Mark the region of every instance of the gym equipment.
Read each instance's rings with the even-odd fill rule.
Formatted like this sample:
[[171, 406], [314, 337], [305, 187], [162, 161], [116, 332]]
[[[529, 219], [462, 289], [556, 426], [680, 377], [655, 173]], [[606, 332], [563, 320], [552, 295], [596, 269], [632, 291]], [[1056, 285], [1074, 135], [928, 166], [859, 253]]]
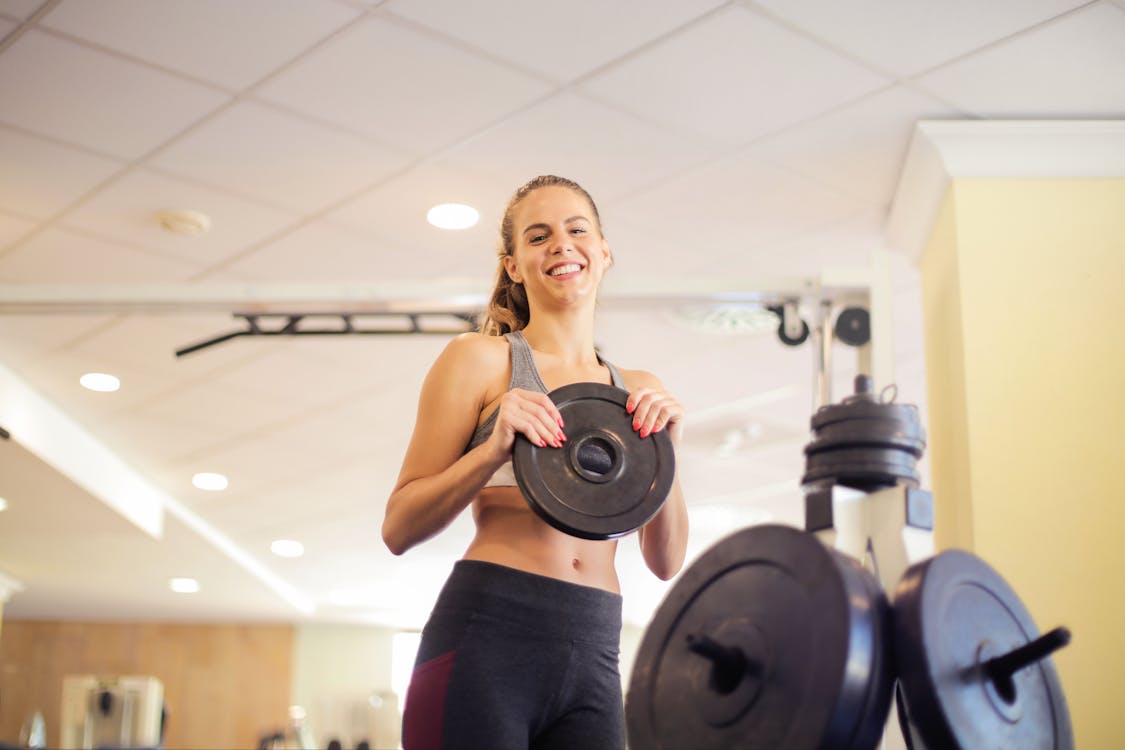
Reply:
[[894, 645], [906, 714], [906, 727], [915, 731], [926, 748], [977, 748], [1066, 749], [1074, 746], [1068, 711], [1057, 672], [1047, 656], [1070, 641], [1069, 631], [1059, 627], [1041, 636], [1025, 606], [1001, 576], [982, 559], [962, 550], [949, 550], [910, 567], [899, 583], [894, 594]]
[[813, 537], [789, 526], [765, 525], [747, 528], [722, 540], [698, 559], [678, 580], [645, 633], [634, 666], [627, 698], [627, 718], [630, 746], [640, 748], [719, 750], [746, 748], [870, 748], [881, 734], [889, 710], [891, 678], [887, 601], [877, 581], [855, 561], [823, 545]]
[[837, 316], [834, 328], [835, 337], [847, 345], [854, 347], [862, 346], [870, 342], [870, 313], [863, 307], [845, 307]]
[[806, 469], [801, 482], [806, 488], [839, 484], [860, 489], [871, 490], [903, 483], [917, 487], [920, 478], [915, 464], [925, 449], [925, 435], [915, 406], [882, 401], [874, 395], [871, 378], [865, 374], [855, 378], [855, 393], [845, 398], [841, 403], [822, 406], [811, 418], [811, 428], [815, 438], [805, 447]]
[[548, 393], [563, 417], [568, 441], [560, 448], [541, 448], [519, 435], [513, 450], [513, 466], [518, 486], [531, 507], [547, 522], [564, 532], [585, 539], [604, 540], [624, 536], [648, 522], [660, 510], [672, 486], [675, 472], [675, 458], [670, 436], [662, 430], [642, 439], [632, 428], [632, 417], [624, 410], [629, 392], [613, 386], [597, 383], [577, 383], [561, 387]]
[[[872, 750], [894, 726], [912, 750], [973, 750], [993, 748], [1072, 750], [1073, 740], [1067, 705], [1050, 654], [1070, 641], [1069, 631], [1060, 627], [1041, 636], [1026, 609], [998, 573], [968, 551], [952, 550], [932, 556], [933, 496], [919, 487], [915, 461], [922, 456], [926, 441], [915, 407], [875, 398], [869, 376], [856, 377], [855, 393], [840, 404], [822, 406], [811, 418], [813, 440], [805, 447], [805, 529], [755, 525], [715, 544], [685, 570], [662, 603], [644, 635], [632, 673], [626, 706], [630, 746], [636, 749], [776, 747]], [[886, 591], [895, 591], [893, 605], [886, 604]], [[886, 722], [893, 707], [898, 721]]]

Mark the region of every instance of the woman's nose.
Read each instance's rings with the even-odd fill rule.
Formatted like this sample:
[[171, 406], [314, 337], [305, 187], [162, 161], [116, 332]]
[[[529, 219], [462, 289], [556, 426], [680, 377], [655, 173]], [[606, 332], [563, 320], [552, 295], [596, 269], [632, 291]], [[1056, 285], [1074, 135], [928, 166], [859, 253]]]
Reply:
[[552, 253], [559, 253], [568, 252], [573, 250], [573, 244], [569, 235], [564, 234], [557, 237], [552, 243], [551, 249]]

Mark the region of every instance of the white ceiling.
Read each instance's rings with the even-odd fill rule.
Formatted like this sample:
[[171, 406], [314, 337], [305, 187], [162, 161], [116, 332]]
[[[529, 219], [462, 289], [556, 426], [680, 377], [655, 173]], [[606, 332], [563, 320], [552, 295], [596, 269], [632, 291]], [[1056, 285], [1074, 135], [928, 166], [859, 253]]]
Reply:
[[[800, 477], [813, 391], [812, 347], [784, 348], [771, 331], [721, 335], [692, 328], [672, 305], [613, 304], [639, 288], [769, 290], [778, 278], [816, 278], [832, 269], [867, 269], [885, 247], [884, 225], [914, 123], [923, 119], [1099, 119], [1125, 115], [1125, 4], [1103, 0], [904, 1], [758, 0], [503, 1], [195, 0], [0, 0], [0, 285], [23, 284], [48, 296], [59, 285], [113, 285], [120, 300], [165, 283], [177, 294], [239, 288], [252, 295], [294, 282], [326, 290], [409, 289], [440, 302], [453, 290], [483, 295], [493, 276], [494, 229], [509, 192], [534, 174], [560, 173], [581, 181], [597, 199], [618, 264], [607, 283], [598, 341], [609, 360], [655, 371], [690, 411], [681, 469], [693, 516], [693, 556], [730, 530], [761, 520], [801, 523]], [[65, 414], [66, 423], [112, 453], [167, 502], [159, 539], [119, 516], [95, 481], [72, 481], [59, 472], [85, 456], [34, 449], [18, 414], [0, 414], [13, 438], [0, 442], [0, 572], [22, 585], [4, 606], [7, 617], [381, 622], [416, 627], [472, 532], [467, 518], [399, 559], [382, 548], [378, 527], [412, 424], [420, 380], [447, 338], [439, 335], [241, 338], [177, 359], [175, 349], [239, 327], [231, 312], [184, 305], [173, 311], [129, 312], [111, 303], [90, 311], [19, 313], [0, 296], [0, 366]], [[902, 255], [893, 255], [894, 363], [901, 399], [925, 406], [916, 272]], [[668, 585], [644, 573], [634, 540], [625, 539], [620, 558], [629, 620], [643, 625]], [[478, 227], [454, 233], [427, 226], [424, 212], [439, 201], [471, 203], [483, 213]], [[210, 233], [189, 239], [162, 231], [153, 214], [166, 208], [193, 208], [212, 217]], [[124, 385], [115, 395], [86, 392], [76, 381], [88, 370], [116, 373]], [[855, 352], [836, 346], [836, 398], [847, 393]], [[223, 471], [229, 490], [211, 494], [190, 486], [196, 471]], [[304, 558], [278, 559], [268, 548], [278, 537], [303, 541]], [[173, 574], [199, 578], [201, 593], [176, 596], [166, 586]]]

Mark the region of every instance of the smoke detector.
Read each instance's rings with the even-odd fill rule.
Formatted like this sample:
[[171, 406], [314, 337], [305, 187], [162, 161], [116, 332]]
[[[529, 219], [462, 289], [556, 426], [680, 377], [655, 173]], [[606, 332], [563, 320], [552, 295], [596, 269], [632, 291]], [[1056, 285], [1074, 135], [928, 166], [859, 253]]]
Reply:
[[155, 218], [164, 229], [175, 234], [183, 236], [198, 236], [207, 232], [211, 226], [211, 220], [209, 216], [199, 211], [184, 209], [171, 209], [157, 212]]

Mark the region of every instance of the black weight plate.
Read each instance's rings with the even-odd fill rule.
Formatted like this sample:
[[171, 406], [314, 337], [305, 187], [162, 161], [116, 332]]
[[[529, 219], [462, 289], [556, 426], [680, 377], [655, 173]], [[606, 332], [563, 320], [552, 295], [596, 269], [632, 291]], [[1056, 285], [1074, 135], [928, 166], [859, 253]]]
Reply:
[[673, 483], [675, 458], [670, 436], [663, 430], [642, 439], [632, 428], [632, 417], [625, 410], [628, 394], [625, 390], [600, 383], [577, 383], [557, 388], [549, 394], [563, 417], [567, 439], [562, 448], [538, 447], [520, 435], [513, 449], [514, 471], [518, 485], [531, 507], [548, 523], [571, 535], [588, 539], [604, 540], [622, 536], [647, 523], [661, 508]]
[[820, 452], [807, 456], [805, 473], [802, 477], [802, 484], [806, 485], [825, 480], [833, 480], [845, 485], [852, 484], [859, 486], [903, 484], [916, 487], [920, 480], [915, 457], [906, 451], [882, 448], [856, 448]]
[[916, 406], [912, 404], [904, 404], [886, 403], [858, 397], [851, 397], [856, 400], [822, 406], [813, 415], [810, 421], [811, 427], [816, 430], [841, 421], [872, 418], [898, 421], [905, 425], [919, 424], [919, 414]]
[[[626, 701], [629, 746], [635, 750], [737, 750], [741, 748], [850, 748], [864, 750], [877, 746], [890, 704], [890, 657], [886, 637], [888, 606], [877, 581], [854, 560], [826, 547], [816, 537], [788, 526], [762, 525], [736, 532], [711, 547], [680, 575], [646, 630], [635, 660]], [[717, 663], [689, 648], [689, 638], [707, 637], [728, 650], [737, 649], [751, 667], [740, 673], [741, 679], [717, 679]]]
[[948, 550], [909, 568], [896, 588], [894, 600], [894, 647], [904, 699], [911, 723], [927, 747], [972, 750], [980, 748], [1073, 749], [1071, 722], [1061, 685], [1051, 658], [1043, 659], [1015, 673], [1012, 701], [1001, 696], [980, 665], [1039, 637], [1037, 627], [1023, 604], [1001, 576], [980, 558], [961, 550]]
[[924, 451], [924, 443], [914, 440], [892, 436], [878, 436], [872, 435], [862, 439], [850, 438], [846, 440], [818, 438], [807, 444], [804, 449], [806, 455], [852, 448], [865, 449], [884, 449], [902, 451], [910, 454], [915, 459], [921, 458]]
[[887, 447], [855, 447], [821, 451], [806, 456], [806, 466], [846, 468], [854, 467], [887, 469], [887, 471], [912, 473], [917, 465], [916, 456], [905, 450]]
[[921, 457], [925, 447], [925, 435], [920, 425], [903, 423], [903, 421], [869, 418], [840, 421], [823, 427], [814, 433], [814, 440], [805, 449], [806, 454], [820, 450], [857, 445], [886, 445], [904, 448]]

